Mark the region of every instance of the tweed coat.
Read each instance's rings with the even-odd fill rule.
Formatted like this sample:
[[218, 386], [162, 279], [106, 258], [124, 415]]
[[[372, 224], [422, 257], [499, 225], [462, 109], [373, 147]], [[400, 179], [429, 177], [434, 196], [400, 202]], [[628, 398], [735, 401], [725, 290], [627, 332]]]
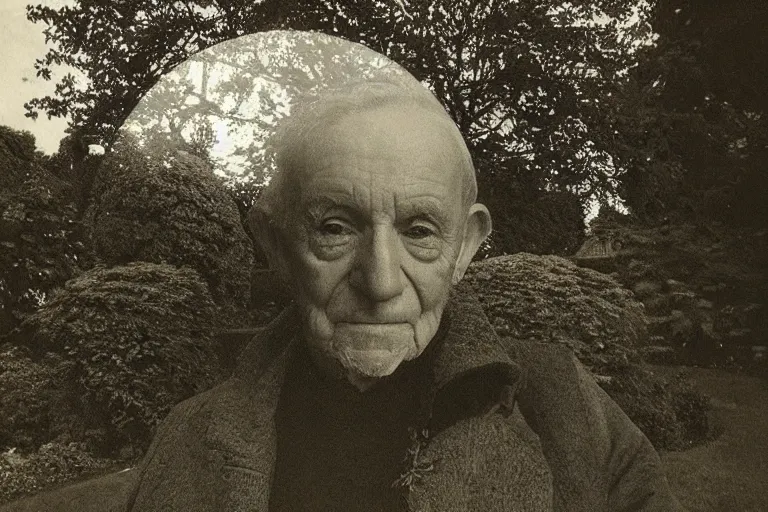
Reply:
[[[572, 512], [673, 511], [682, 509], [671, 494], [658, 455], [647, 439], [595, 382], [566, 348], [548, 344], [497, 339], [477, 300], [464, 291], [453, 294], [446, 311], [447, 327], [434, 360], [427, 407], [428, 437], [422, 442], [412, 469], [419, 476], [402, 489], [407, 511], [543, 511]], [[177, 405], [161, 426], [141, 466], [126, 508], [129, 512], [268, 511], [276, 457], [275, 413], [288, 357], [300, 337], [296, 312], [289, 309], [252, 340], [244, 351], [234, 375], [222, 385]]]

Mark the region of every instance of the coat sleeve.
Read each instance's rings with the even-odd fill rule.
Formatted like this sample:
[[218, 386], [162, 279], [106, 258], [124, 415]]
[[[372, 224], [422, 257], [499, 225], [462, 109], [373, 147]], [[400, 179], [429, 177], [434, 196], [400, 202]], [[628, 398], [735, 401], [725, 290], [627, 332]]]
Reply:
[[525, 342], [515, 343], [513, 352], [527, 373], [526, 385], [517, 398], [526, 421], [538, 435], [553, 475], [555, 490], [555, 511], [652, 512], [684, 511], [670, 490], [659, 456], [647, 438], [595, 381], [567, 348], [550, 344]]
[[142, 462], [137, 469], [136, 481], [127, 501], [126, 512], [146, 511], [151, 512], [183, 510], [192, 511], [204, 510], [215, 503], [207, 502], [216, 498], [216, 492], [199, 492], [216, 481], [215, 474], [211, 474], [209, 464], [205, 458], [199, 442], [204, 432], [196, 428], [196, 415], [207, 405], [199, 396], [177, 405], [161, 424], [155, 437]]
[[664, 511], [684, 511], [683, 507], [678, 503], [671, 491], [659, 456], [649, 440], [597, 383], [579, 362], [574, 360], [583, 391], [597, 420], [604, 425], [605, 438], [600, 440], [601, 445], [603, 481], [607, 497], [607, 510], [620, 512], [627, 511], [659, 512]]

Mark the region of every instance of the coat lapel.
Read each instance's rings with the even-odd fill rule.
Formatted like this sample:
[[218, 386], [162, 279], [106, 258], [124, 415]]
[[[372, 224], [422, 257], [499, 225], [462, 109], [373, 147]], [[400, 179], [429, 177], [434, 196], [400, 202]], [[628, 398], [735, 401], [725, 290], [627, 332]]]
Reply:
[[146, 512], [209, 512], [213, 510], [267, 512], [269, 505], [269, 492], [276, 455], [275, 414], [288, 355], [296, 337], [292, 311], [286, 311], [249, 344], [240, 357], [241, 363], [233, 376], [220, 386], [185, 401], [174, 408], [160, 427], [140, 467], [137, 485], [130, 497], [127, 510]]
[[218, 459], [217, 464], [221, 466], [222, 486], [225, 490], [222, 510], [233, 511], [267, 511], [277, 450], [277, 438], [275, 416], [287, 365], [298, 337], [294, 313], [292, 306], [272, 323], [244, 349], [238, 365], [230, 382], [234, 389], [230, 395], [239, 398], [238, 403], [223, 407], [213, 420], [206, 436], [206, 444], [212, 457]]
[[410, 480], [412, 484], [406, 489], [409, 509], [414, 512], [441, 511], [552, 511], [552, 478], [537, 437], [527, 425], [515, 404], [517, 393], [525, 381], [521, 368], [511, 360], [499, 342], [479, 304], [468, 291], [458, 287], [453, 295], [445, 315], [448, 327], [435, 356], [433, 367], [434, 376], [431, 408], [426, 438], [418, 450], [420, 460], [410, 462], [420, 474]]

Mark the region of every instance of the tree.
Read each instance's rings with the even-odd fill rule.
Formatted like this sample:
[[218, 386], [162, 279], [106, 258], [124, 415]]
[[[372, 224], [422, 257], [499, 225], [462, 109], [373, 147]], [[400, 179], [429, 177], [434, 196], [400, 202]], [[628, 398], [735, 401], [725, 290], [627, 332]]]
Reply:
[[[527, 191], [559, 190], [574, 193], [581, 201], [615, 191], [617, 175], [612, 156], [615, 136], [606, 127], [604, 104], [608, 95], [621, 86], [627, 71], [636, 63], [636, 48], [650, 42], [650, 30], [645, 20], [650, 7], [645, 1], [615, 0], [570, 3], [509, 0], [417, 0], [411, 2], [287, 1], [204, 0], [169, 3], [152, 0], [107, 3], [81, 0], [73, 7], [57, 9], [39, 6], [29, 8], [29, 19], [46, 23], [48, 38], [59, 46], [37, 62], [39, 75], [50, 78], [53, 66], [71, 64], [90, 81], [86, 84], [65, 76], [53, 97], [38, 98], [28, 103], [29, 114], [71, 115], [75, 126], [108, 139], [160, 77], [195, 52], [243, 34], [278, 28], [317, 30], [359, 42], [393, 59], [430, 86], [451, 114], [467, 140], [478, 167], [480, 181], [495, 172], [506, 178], [504, 189], [525, 182]], [[512, 212], [500, 208], [496, 218], [512, 219]], [[490, 181], [501, 184], [498, 175]]]
[[660, 34], [658, 45], [648, 51], [633, 74], [636, 79], [618, 93], [613, 128], [621, 140], [616, 148], [627, 170], [619, 191], [638, 220], [654, 223], [665, 219], [682, 222], [718, 221], [734, 226], [765, 227], [768, 210], [763, 196], [768, 183], [764, 162], [768, 159], [768, 105], [762, 92], [768, 85], [765, 74], [753, 71], [768, 66], [768, 48], [762, 30], [768, 19], [768, 9], [763, 2], [732, 2], [713, 5], [665, 0], [658, 3], [653, 19], [654, 27]]
[[[158, 152], [170, 146], [203, 157], [215, 171], [226, 176], [228, 184], [237, 191], [248, 181], [261, 186], [272, 171], [268, 140], [280, 120], [285, 118], [298, 97], [379, 74], [401, 73], [402, 69], [365, 47], [322, 34], [287, 31], [273, 31], [223, 42], [194, 55], [167, 74], [150, 89], [127, 118], [122, 128], [131, 133], [145, 150]], [[226, 139], [226, 150], [218, 145], [221, 136]]]
[[153, 0], [102, 2], [95, 0], [84, 0], [56, 9], [44, 5], [28, 6], [28, 17], [31, 21], [46, 23], [45, 37], [56, 46], [35, 63], [38, 76], [50, 80], [54, 66], [67, 65], [81, 74], [80, 78], [68, 72], [57, 85], [55, 96], [34, 99], [27, 104], [29, 115], [36, 117], [41, 110], [49, 116], [71, 116], [73, 126], [109, 142], [143, 95], [164, 75], [193, 53], [217, 43], [247, 33], [245, 25], [252, 24], [259, 30], [278, 29], [284, 10], [277, 1], [253, 2], [243, 0], [164, 2]]

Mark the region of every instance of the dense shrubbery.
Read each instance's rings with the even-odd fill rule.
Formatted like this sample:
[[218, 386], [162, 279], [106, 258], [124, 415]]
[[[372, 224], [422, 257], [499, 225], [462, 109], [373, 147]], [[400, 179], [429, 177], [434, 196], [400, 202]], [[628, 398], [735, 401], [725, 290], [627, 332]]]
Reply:
[[250, 299], [249, 275], [253, 264], [252, 245], [243, 228], [237, 205], [220, 181], [202, 159], [181, 151], [170, 151], [160, 156], [137, 148], [127, 137], [113, 147], [113, 153], [104, 159], [93, 193], [94, 201], [88, 213], [88, 219], [91, 247], [101, 261], [109, 265], [119, 265], [134, 261], [143, 261], [191, 266], [204, 278], [215, 301], [238, 308], [247, 307]]
[[34, 493], [58, 483], [66, 482], [78, 477], [106, 469], [113, 464], [112, 460], [96, 458], [90, 455], [82, 444], [74, 443], [49, 443], [40, 447], [37, 452], [27, 455], [21, 455], [12, 449], [0, 454], [0, 504]]
[[142, 449], [149, 442], [153, 428], [176, 403], [212, 385], [217, 379], [218, 366], [211, 341], [219, 309], [213, 302], [205, 284], [193, 270], [149, 263], [134, 263], [112, 268], [97, 267], [71, 280], [29, 319], [37, 350], [58, 354], [71, 363], [67, 378], [81, 393], [82, 412], [90, 427], [98, 430], [89, 441], [98, 448], [115, 450], [127, 442]]
[[768, 330], [768, 302], [768, 229], [737, 228], [714, 222], [693, 223], [670, 223], [658, 226], [643, 225], [632, 219], [603, 209], [600, 214], [593, 224], [593, 236], [612, 243], [620, 249], [610, 261], [603, 263], [605, 271], [613, 271], [618, 281], [632, 290], [645, 305], [649, 319], [653, 345], [672, 347], [689, 363], [751, 365], [752, 345], [764, 345]]
[[34, 164], [36, 149], [35, 137], [30, 132], [15, 130], [7, 126], [0, 125], [0, 190], [12, 189], [20, 183]]
[[613, 279], [596, 271], [579, 267], [560, 257], [518, 254], [476, 262], [470, 267], [466, 279], [476, 291], [486, 313], [499, 335], [519, 339], [531, 339], [568, 345], [596, 377], [598, 381], [659, 449], [681, 449], [704, 439], [707, 433], [706, 400], [678, 383], [670, 384], [652, 374], [643, 366], [640, 350], [647, 342], [646, 323], [642, 304], [635, 300], [633, 294]]
[[47, 171], [36, 158], [33, 137], [0, 126], [0, 337], [12, 330], [30, 313], [36, 309], [53, 288], [60, 285], [75, 274], [79, 267], [78, 259], [83, 253], [70, 185]]
[[597, 370], [614, 357], [623, 360], [636, 358], [637, 349], [646, 343], [646, 327], [642, 304], [637, 302], [630, 291], [623, 288], [611, 278], [592, 270], [579, 268], [565, 259], [554, 256], [537, 256], [522, 253], [514, 255], [487, 259], [471, 265], [465, 278], [475, 290], [494, 328], [499, 335], [522, 339], [539, 339], [568, 345], [586, 365]]
[[545, 192], [533, 191], [517, 194], [510, 190], [510, 184], [504, 181], [506, 178], [494, 179], [495, 175], [487, 176], [480, 175], [479, 180], [479, 200], [489, 208], [493, 218], [494, 230], [490, 238], [481, 250], [477, 257], [492, 256], [522, 252], [542, 254], [569, 255], [576, 251], [583, 241], [585, 234], [583, 207], [578, 197], [566, 192], [549, 191]]
[[73, 395], [66, 379], [71, 365], [58, 355], [50, 354], [40, 361], [34, 361], [23, 348], [6, 345], [0, 349], [0, 448], [18, 448], [24, 450], [33, 449], [48, 441], [68, 432], [73, 428], [77, 420], [71, 417], [75, 412], [72, 406]]

